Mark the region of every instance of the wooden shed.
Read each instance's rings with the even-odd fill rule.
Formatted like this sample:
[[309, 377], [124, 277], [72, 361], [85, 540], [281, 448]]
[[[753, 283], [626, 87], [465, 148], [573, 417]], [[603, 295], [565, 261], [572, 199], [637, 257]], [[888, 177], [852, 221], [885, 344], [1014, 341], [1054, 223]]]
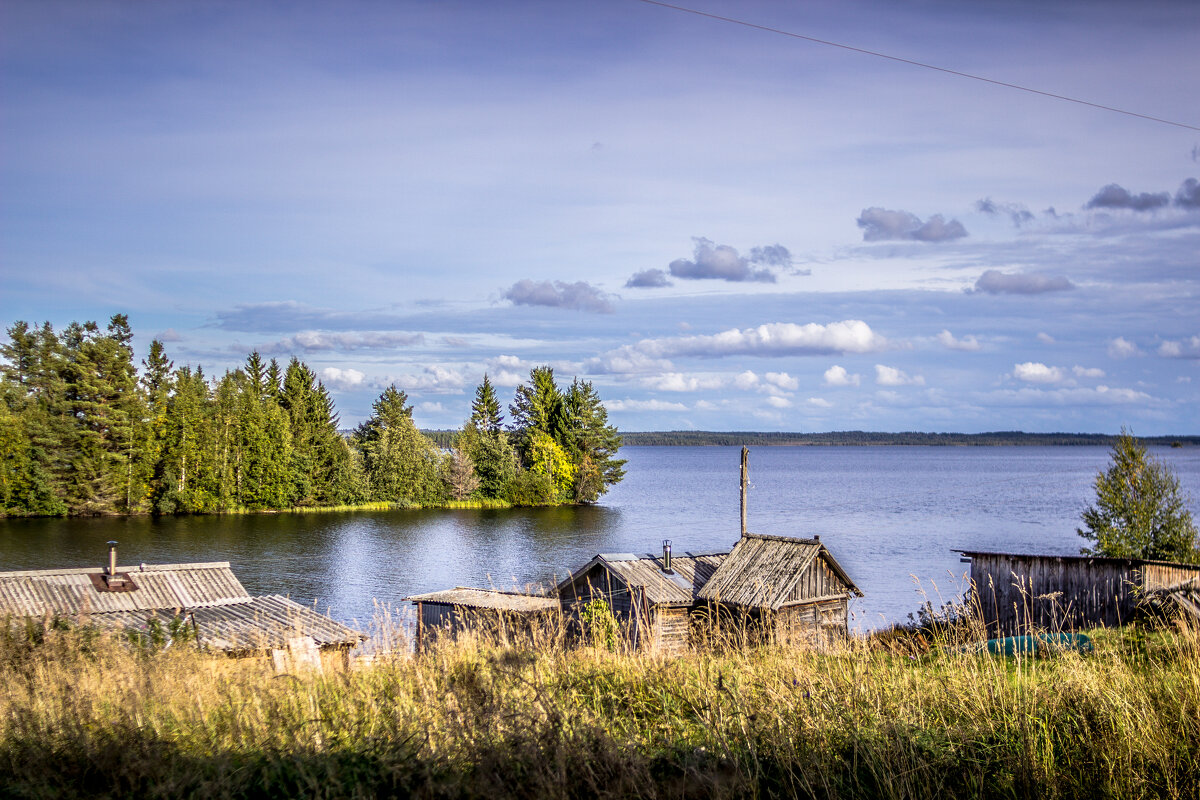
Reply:
[[726, 617], [749, 625], [770, 641], [787, 644], [800, 644], [846, 635], [848, 628], [849, 599], [864, 595], [818, 537], [805, 539], [745, 533], [699, 592], [697, 597], [709, 603], [715, 618], [721, 618], [721, 611], [733, 612]]
[[416, 606], [416, 647], [418, 652], [440, 636], [455, 636], [466, 630], [495, 634], [503, 642], [532, 635], [539, 623], [549, 622], [560, 613], [559, 601], [554, 597], [538, 592], [512, 592], [466, 587], [415, 595], [405, 598]]
[[1135, 617], [1140, 600], [1149, 593], [1177, 586], [1200, 577], [1200, 565], [1160, 561], [1083, 556], [1021, 554], [958, 550], [971, 564], [971, 602], [980, 609], [990, 635], [1022, 634], [1031, 630], [1069, 630], [1097, 626], [1117, 626]]
[[668, 542], [662, 555], [622, 553], [599, 554], [558, 585], [558, 594], [562, 609], [568, 620], [578, 627], [582, 610], [591, 601], [601, 599], [607, 602], [621, 628], [623, 637], [632, 647], [649, 649], [674, 654], [684, 651], [689, 643], [691, 611], [697, 606], [699, 592], [726, 556], [725, 552], [671, 554]]
[[186, 624], [202, 648], [239, 655], [286, 647], [296, 637], [310, 637], [319, 648], [351, 648], [367, 636], [284, 596], [250, 597], [227, 562], [117, 566], [114, 551], [109, 566], [97, 567], [0, 572], [0, 620], [16, 621], [57, 617], [104, 629], [137, 633]]

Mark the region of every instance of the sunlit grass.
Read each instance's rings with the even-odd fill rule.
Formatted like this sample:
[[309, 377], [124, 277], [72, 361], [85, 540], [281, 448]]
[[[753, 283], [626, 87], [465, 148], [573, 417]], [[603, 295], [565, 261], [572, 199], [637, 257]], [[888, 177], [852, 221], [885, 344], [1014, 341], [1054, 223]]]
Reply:
[[1200, 641], [1190, 629], [1102, 631], [1092, 655], [1065, 652], [1050, 658], [1004, 658], [955, 652], [930, 642], [855, 640], [827, 650], [709, 648], [675, 659], [566, 646], [561, 629], [538, 633], [534, 641], [511, 647], [474, 638], [431, 646], [423, 656], [380, 657], [364, 668], [277, 677], [266, 659], [217, 659], [183, 646], [149, 654], [116, 640], [73, 630], [49, 632], [34, 646], [25, 631], [17, 627], [0, 642], [0, 765], [5, 793], [16, 796], [370, 796], [387, 795], [521, 797], [687, 796], [922, 797], [1195, 797], [1200, 780]]

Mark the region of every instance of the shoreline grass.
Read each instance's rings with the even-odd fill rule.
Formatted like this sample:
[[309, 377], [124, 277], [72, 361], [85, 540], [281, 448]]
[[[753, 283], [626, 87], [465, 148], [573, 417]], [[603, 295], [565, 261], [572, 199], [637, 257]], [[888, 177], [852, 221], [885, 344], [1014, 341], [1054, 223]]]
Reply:
[[276, 676], [265, 659], [214, 659], [184, 646], [151, 654], [80, 630], [48, 631], [36, 646], [17, 631], [0, 640], [0, 783], [12, 797], [198, 796], [427, 797], [700, 797], [791, 796], [822, 798], [995, 797], [1196, 797], [1200, 781], [1200, 636], [1188, 628], [1150, 633], [1132, 629], [1093, 633], [1098, 649], [1088, 656], [1069, 652], [1050, 658], [1004, 658], [857, 640], [827, 651], [773, 648], [701, 650], [673, 659], [561, 646], [561, 638], [523, 649], [472, 638], [439, 644], [420, 657], [397, 657], [359, 670]]

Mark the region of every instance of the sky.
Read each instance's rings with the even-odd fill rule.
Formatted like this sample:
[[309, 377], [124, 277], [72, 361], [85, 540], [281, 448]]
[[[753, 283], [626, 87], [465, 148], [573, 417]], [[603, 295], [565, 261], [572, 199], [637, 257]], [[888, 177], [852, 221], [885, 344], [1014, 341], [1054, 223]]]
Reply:
[[200, 365], [210, 377], [239, 366], [251, 351], [310, 364], [334, 397], [345, 428], [359, 423], [388, 384], [408, 392], [421, 427], [458, 428], [485, 372], [507, 402], [534, 365], [550, 364], [561, 381], [591, 380], [621, 430], [986, 431], [1200, 433], [1200, 3], [1190, 2], [782, 2], [689, 0], [696, 10], [1193, 126], [1173, 126], [642, 2], [83, 2], [0, 0], [0, 321], [65, 324], [129, 314], [139, 361], [156, 337], [176, 364]]

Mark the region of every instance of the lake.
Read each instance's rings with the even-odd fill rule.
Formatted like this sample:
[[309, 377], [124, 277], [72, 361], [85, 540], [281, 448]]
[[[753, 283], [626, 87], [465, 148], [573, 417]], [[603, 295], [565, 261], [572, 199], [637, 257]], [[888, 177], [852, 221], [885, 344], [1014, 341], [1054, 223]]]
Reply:
[[[0, 520], [0, 570], [102, 565], [110, 538], [120, 541], [121, 564], [228, 561], [251, 594], [279, 593], [318, 607], [345, 622], [368, 624], [380, 603], [397, 608], [406, 595], [461, 585], [508, 587], [555, 581], [601, 552], [660, 552], [662, 539], [672, 539], [675, 553], [729, 549], [739, 537], [739, 447], [632, 447], [621, 450], [628, 462], [626, 478], [593, 507], [538, 509], [279, 514], [169, 518]], [[904, 618], [922, 602], [922, 588], [933, 599], [960, 596], [965, 566], [953, 548], [1074, 555], [1083, 542], [1075, 532], [1081, 510], [1093, 499], [1093, 478], [1108, 465], [1108, 448], [1094, 447], [763, 447], [750, 450], [749, 528], [752, 532], [806, 537], [817, 533], [867, 596], [852, 603], [853, 625], [868, 630]], [[1150, 448], [1152, 453], [1170, 465], [1193, 500], [1200, 496], [1200, 449]]]

